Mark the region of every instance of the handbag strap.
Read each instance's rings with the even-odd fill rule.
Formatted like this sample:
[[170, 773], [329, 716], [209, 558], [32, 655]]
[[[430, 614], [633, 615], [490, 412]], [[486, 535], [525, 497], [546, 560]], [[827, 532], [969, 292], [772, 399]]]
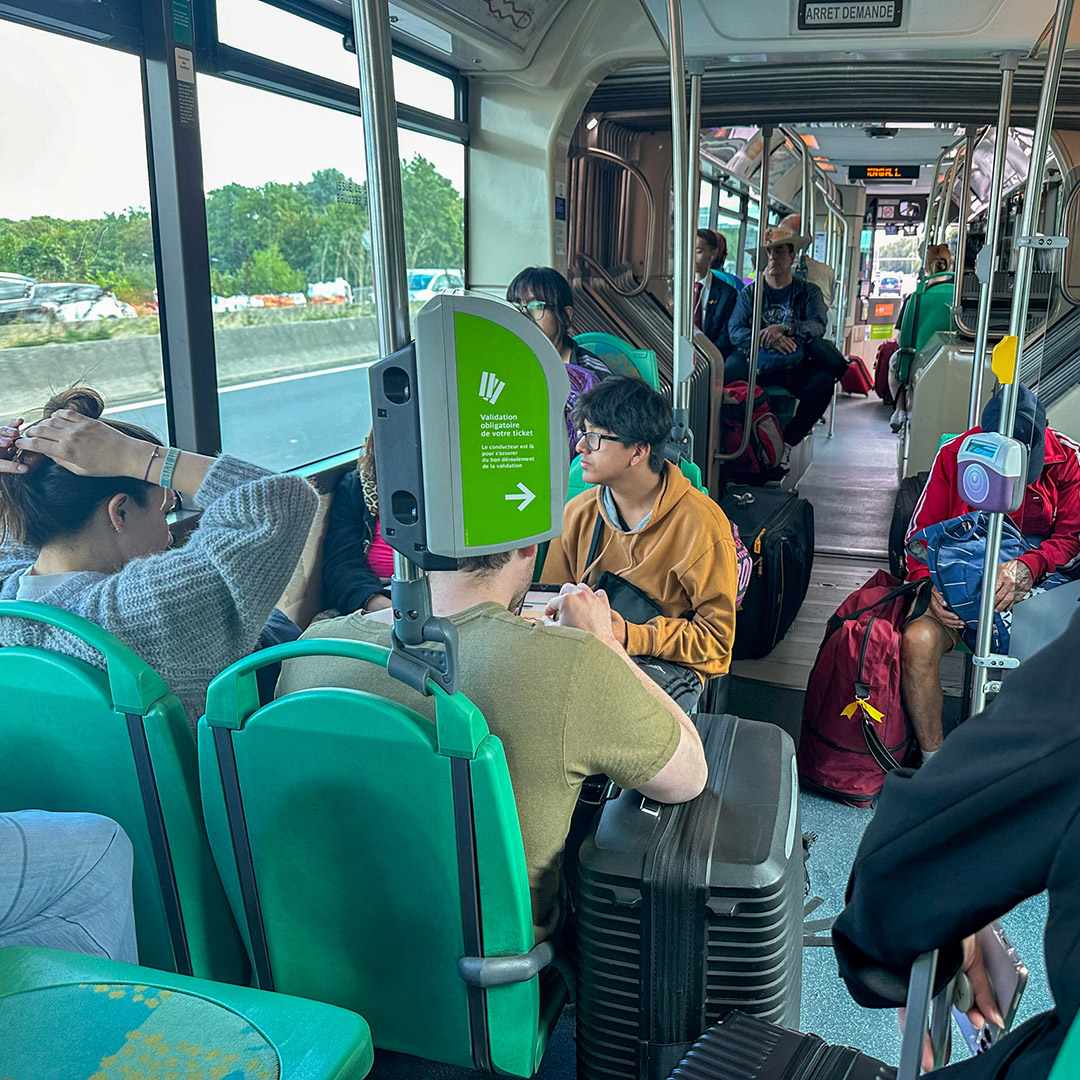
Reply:
[[923, 589], [925, 578], [913, 581], [904, 582], [877, 600], [844, 616], [834, 613], [827, 622], [827, 636], [839, 629], [843, 622], [855, 619], [865, 613], [890, 602], [903, 595], [919, 593], [913, 613], [908, 616], [903, 625], [915, 618], [925, 613], [929, 603], [929, 592]]
[[863, 712], [862, 719], [862, 729], [867, 748], [877, 765], [886, 773], [890, 772], [901, 767], [899, 763], [881, 739], [869, 718]]
[[604, 522], [598, 507], [596, 522], [587, 555], [584, 570], [587, 571], [591, 568], [596, 556], [603, 530]]

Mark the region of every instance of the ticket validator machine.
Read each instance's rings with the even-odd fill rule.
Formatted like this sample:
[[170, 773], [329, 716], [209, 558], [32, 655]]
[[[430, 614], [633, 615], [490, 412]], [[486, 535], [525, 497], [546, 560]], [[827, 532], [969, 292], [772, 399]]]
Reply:
[[[561, 533], [569, 454], [563, 411], [570, 385], [561, 357], [533, 321], [505, 302], [481, 296], [447, 293], [430, 300], [416, 317], [416, 340], [372, 367], [370, 381], [381, 532], [388, 545], [425, 570], [456, 570], [458, 559], [512, 550], [554, 538]], [[427, 677], [434, 675], [450, 693], [456, 688], [456, 633], [449, 620], [432, 618], [427, 580], [399, 580], [396, 575], [390, 586], [394, 617], [394, 651], [388, 671], [424, 693]]]

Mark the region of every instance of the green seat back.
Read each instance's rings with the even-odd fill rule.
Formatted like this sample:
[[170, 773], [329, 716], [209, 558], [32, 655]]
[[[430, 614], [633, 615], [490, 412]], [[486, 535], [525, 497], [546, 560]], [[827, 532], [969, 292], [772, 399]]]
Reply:
[[1080, 1075], [1080, 1014], [1072, 1022], [1050, 1072], [1048, 1080], [1073, 1080]]
[[[435, 687], [437, 723], [400, 704], [352, 689], [320, 688], [289, 694], [259, 708], [254, 673], [263, 664], [299, 657], [338, 656], [386, 667], [389, 651], [366, 643], [326, 639], [295, 642], [269, 649], [232, 665], [212, 682], [198, 736], [204, 813], [210, 840], [225, 887], [249, 943], [259, 985], [352, 1008], [368, 1019], [376, 1046], [465, 1067], [485, 1066], [483, 1042], [490, 1043], [490, 1068], [516, 1076], [530, 1077], [540, 1060], [552, 1016], [541, 1025], [540, 978], [471, 992], [457, 972], [460, 957], [480, 954], [463, 911], [464, 882], [479, 881], [480, 927], [483, 955], [519, 955], [534, 946], [529, 886], [516, 808], [502, 745], [471, 701]], [[243, 811], [227, 811], [224, 777], [234, 778]], [[238, 869], [250, 865], [253, 888], [244, 891]], [[475, 841], [466, 843], [470, 822]]]
[[605, 333], [586, 333], [577, 335], [575, 339], [578, 344], [587, 349], [604, 362], [614, 373], [640, 378], [658, 392], [660, 388], [658, 367], [655, 353], [651, 350], [636, 349], [617, 336]]
[[[570, 466], [568, 480], [567, 501], [584, 491], [593, 486], [583, 480], [580, 460], [580, 456], [573, 459]], [[688, 478], [694, 487], [706, 494], [709, 494], [703, 484], [700, 467], [691, 460], [681, 455], [679, 463], [681, 472]]]
[[783, 387], [775, 386], [763, 386], [762, 388], [768, 397], [770, 409], [776, 417], [782, 428], [786, 427], [793, 417], [798, 404], [798, 399]]
[[328, 1005], [77, 954], [44, 949], [15, 947], [0, 950], [0, 1076], [55, 1080], [105, 1076], [184, 1077], [188, 1080], [211, 1080], [226, 1076], [246, 1080], [361, 1080], [372, 1067], [373, 1049], [367, 1023], [359, 1016]]
[[914, 292], [905, 303], [898, 332], [897, 377], [902, 385], [909, 380], [911, 360], [924, 348], [935, 333], [952, 330], [953, 326], [951, 310], [954, 294], [954, 274], [950, 271], [922, 278]]
[[[6, 706], [0, 712], [0, 811], [27, 809], [101, 813], [119, 822], [134, 848], [133, 888], [139, 956], [149, 966], [228, 981], [246, 981], [249, 966], [212, 860], [201, 819], [195, 742], [181, 705], [159, 676], [130, 649], [96, 624], [44, 603], [0, 601], [0, 617], [28, 619], [58, 627], [94, 648], [105, 659], [105, 672], [71, 656], [49, 650], [16, 646], [0, 648], [0, 693]], [[165, 841], [156, 853], [153, 836], [158, 823]], [[137, 761], [144, 766], [141, 781]]]

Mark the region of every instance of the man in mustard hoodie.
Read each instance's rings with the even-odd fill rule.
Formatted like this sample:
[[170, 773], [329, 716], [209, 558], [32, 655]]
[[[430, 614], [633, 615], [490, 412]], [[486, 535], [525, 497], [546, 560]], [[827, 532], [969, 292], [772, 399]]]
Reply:
[[631, 656], [686, 712], [695, 708], [706, 678], [728, 672], [735, 628], [736, 556], [730, 524], [716, 503], [692, 486], [677, 466], [665, 460], [664, 452], [672, 426], [672, 410], [665, 398], [638, 379], [613, 377], [581, 396], [574, 410], [583, 478], [594, 486], [566, 503], [562, 536], [551, 543], [541, 576], [548, 583], [584, 582], [606, 591], [612, 604], [613, 634]]

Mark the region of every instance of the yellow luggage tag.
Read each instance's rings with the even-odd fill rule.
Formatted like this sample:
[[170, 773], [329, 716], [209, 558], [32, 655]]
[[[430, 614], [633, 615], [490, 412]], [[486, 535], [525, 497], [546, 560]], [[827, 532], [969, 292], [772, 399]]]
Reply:
[[884, 723], [884, 714], [869, 704], [868, 700], [864, 698], [857, 698], [843, 710], [841, 714], [845, 719], [849, 719], [853, 718], [857, 710], [861, 707], [866, 714], [872, 719], [879, 723]]

